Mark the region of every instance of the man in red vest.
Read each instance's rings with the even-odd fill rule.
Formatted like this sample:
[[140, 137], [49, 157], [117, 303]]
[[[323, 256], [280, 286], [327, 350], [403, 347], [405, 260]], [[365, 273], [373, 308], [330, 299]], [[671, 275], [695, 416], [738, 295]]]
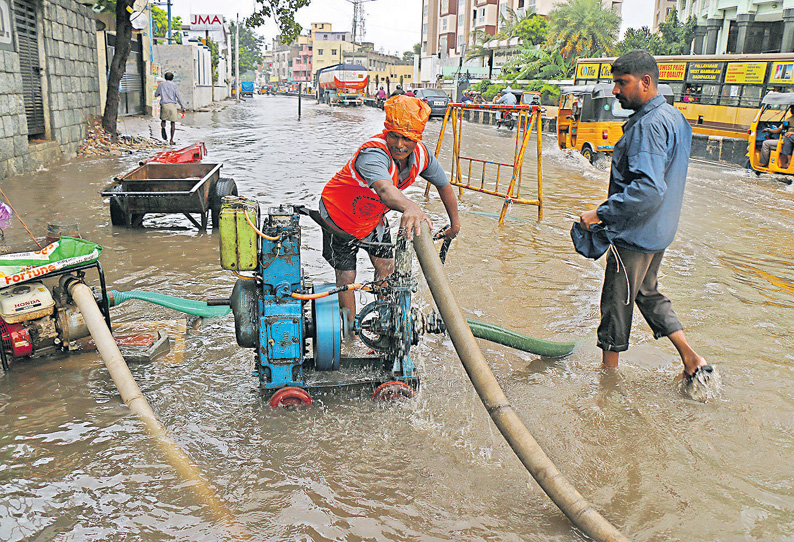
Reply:
[[[380, 280], [389, 276], [395, 269], [389, 227], [384, 214], [391, 210], [402, 212], [400, 230], [410, 239], [421, 231], [421, 224], [424, 220], [432, 227], [431, 219], [418, 206], [401, 192], [415, 182], [420, 175], [436, 187], [449, 217], [450, 225], [442, 234], [451, 240], [461, 230], [455, 194], [442, 167], [421, 141], [424, 128], [430, 113], [430, 107], [419, 99], [398, 95], [387, 100], [384, 107], [386, 114], [384, 131], [372, 137], [360, 147], [345, 165], [324, 187], [320, 202], [320, 214], [333, 229], [340, 230], [346, 235], [336, 235], [323, 228], [323, 256], [335, 270], [337, 287], [355, 283], [358, 248], [366, 250], [375, 269], [375, 279]], [[356, 313], [354, 291], [339, 293], [340, 308], [352, 319]]]

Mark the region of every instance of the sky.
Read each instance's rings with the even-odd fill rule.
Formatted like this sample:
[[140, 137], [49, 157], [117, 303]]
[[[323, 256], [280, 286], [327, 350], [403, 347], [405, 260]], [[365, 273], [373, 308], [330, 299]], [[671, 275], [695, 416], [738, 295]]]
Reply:
[[[383, 49], [386, 53], [400, 53], [409, 50], [420, 40], [422, 0], [372, 0], [364, 3], [366, 27], [365, 40], [374, 42], [377, 50]], [[350, 31], [352, 26], [353, 5], [346, 0], [312, 0], [310, 5], [297, 11], [296, 20], [305, 28], [309, 28], [311, 22], [330, 22], [334, 30]], [[181, 16], [183, 21], [188, 22], [190, 14], [212, 14], [221, 13], [228, 19], [233, 19], [238, 12], [241, 17], [249, 15], [254, 11], [254, 0], [172, 0], [172, 14]], [[629, 27], [652, 26], [654, 0], [623, 0], [623, 23], [621, 27], [621, 34]], [[258, 35], [263, 35], [269, 43], [278, 32], [276, 24], [272, 22], [257, 30]]]

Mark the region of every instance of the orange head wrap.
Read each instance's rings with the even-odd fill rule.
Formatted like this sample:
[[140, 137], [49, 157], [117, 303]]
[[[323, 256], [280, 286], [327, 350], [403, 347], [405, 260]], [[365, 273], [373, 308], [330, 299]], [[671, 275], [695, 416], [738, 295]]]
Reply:
[[386, 114], [386, 118], [384, 126], [387, 131], [394, 132], [414, 141], [422, 141], [422, 134], [432, 109], [425, 103], [419, 99], [402, 95], [398, 95], [389, 99], [385, 102], [384, 107]]

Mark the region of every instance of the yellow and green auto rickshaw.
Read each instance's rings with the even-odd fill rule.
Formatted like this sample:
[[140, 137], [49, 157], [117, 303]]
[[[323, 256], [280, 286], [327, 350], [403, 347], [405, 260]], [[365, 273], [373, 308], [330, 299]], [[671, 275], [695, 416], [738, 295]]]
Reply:
[[[794, 116], [794, 93], [769, 92], [762, 100], [762, 105], [755, 117], [748, 131], [748, 158], [747, 167], [759, 173], [763, 172], [768, 173], [794, 175], [794, 167], [791, 163], [791, 150], [794, 150], [794, 125], [791, 121]], [[786, 138], [790, 143], [786, 145]]]
[[[600, 84], [580, 85], [562, 87], [557, 118], [558, 145], [560, 149], [573, 149], [579, 151], [592, 163], [601, 154], [611, 155], [616, 143], [623, 133], [622, 127], [634, 110], [623, 109], [612, 93], [613, 83], [601, 83]], [[672, 104], [673, 92], [669, 85], [659, 84], [658, 89], [668, 102]]]

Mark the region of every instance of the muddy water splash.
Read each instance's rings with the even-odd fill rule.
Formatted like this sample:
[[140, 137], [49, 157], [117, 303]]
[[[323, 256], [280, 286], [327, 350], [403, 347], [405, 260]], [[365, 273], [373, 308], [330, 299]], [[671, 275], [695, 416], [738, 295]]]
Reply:
[[[743, 170], [692, 162], [679, 235], [664, 259], [661, 281], [694, 346], [723, 372], [722, 394], [705, 405], [685, 399], [679, 392], [681, 365], [671, 344], [655, 340], [638, 315], [630, 348], [618, 372], [601, 371], [594, 341], [602, 268], [574, 253], [567, 234], [572, 219], [606, 194], [607, 174], [553, 148], [554, 140], [547, 137], [544, 158], [545, 219], [538, 224], [535, 209], [513, 205], [503, 228], [483, 213], [498, 213], [501, 201], [472, 193], [462, 195], [463, 227], [446, 266], [465, 314], [548, 340], [582, 340], [580, 348], [565, 360], [549, 360], [483, 342], [484, 351], [512, 403], [554, 462], [601, 513], [634, 540], [741, 540], [780, 540], [794, 537], [794, 399], [794, 339], [791, 311], [794, 295], [794, 192], [771, 178], [748, 176]], [[249, 531], [267, 540], [582, 540], [528, 476], [491, 424], [445, 338], [429, 336], [414, 350], [425, 377], [416, 401], [388, 409], [352, 395], [320, 396], [314, 408], [298, 412], [270, 411], [250, 375], [254, 354], [237, 348], [231, 318], [209, 321], [187, 338], [183, 362], [132, 366], [133, 373], [154, 410]], [[17, 362], [0, 379], [0, 540], [215, 540], [223, 534], [158, 454], [139, 423], [121, 403], [96, 354]], [[133, 168], [142, 155], [118, 159], [73, 162], [3, 182], [3, 188], [31, 228], [43, 237], [48, 222], [78, 221], [83, 236], [106, 247], [101, 258], [111, 285], [119, 290], [144, 289], [196, 298], [227, 295], [235, 279], [220, 270], [216, 235], [198, 232], [181, 217], [147, 217], [145, 231], [112, 227], [99, 191], [114, 176]], [[287, 201], [316, 205], [320, 189], [362, 141], [381, 130], [383, 113], [370, 108], [341, 109], [304, 102], [301, 122], [293, 98], [258, 97], [220, 112], [194, 114], [177, 134], [178, 143], [207, 142], [210, 160], [224, 162], [223, 175], [236, 178], [241, 194], [257, 197], [263, 207]], [[464, 125], [464, 149], [489, 159], [512, 158], [513, 135], [488, 126]], [[321, 259], [319, 230], [304, 222], [303, 256], [308, 277], [332, 281], [332, 272]], [[170, 310], [131, 301], [113, 310], [117, 321], [174, 318]], [[5, 230], [6, 242], [17, 249], [30, 248], [23, 229], [14, 226]], [[434, 196], [425, 204], [439, 228], [444, 222], [443, 205]], [[441, 122], [430, 123], [425, 140], [433, 147]], [[409, 190], [410, 197], [422, 202], [423, 185]], [[449, 169], [450, 153], [445, 144], [441, 163]], [[149, 131], [128, 121], [129, 130]], [[362, 259], [360, 273], [372, 277]]]

